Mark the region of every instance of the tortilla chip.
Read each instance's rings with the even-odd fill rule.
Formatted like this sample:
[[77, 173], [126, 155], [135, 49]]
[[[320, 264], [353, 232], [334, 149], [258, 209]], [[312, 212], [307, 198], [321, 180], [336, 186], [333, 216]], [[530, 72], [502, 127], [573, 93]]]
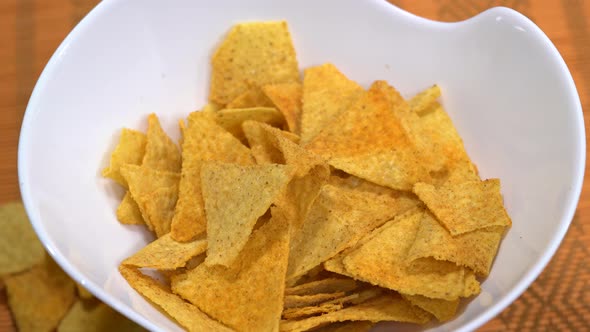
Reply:
[[183, 300], [178, 296], [170, 292], [170, 290], [151, 278], [142, 274], [139, 270], [121, 265], [119, 268], [120, 273], [135, 290], [162, 309], [181, 325], [189, 331], [197, 331], [228, 332], [232, 330], [224, 326], [218, 322], [210, 318], [195, 306]]
[[374, 324], [374, 323], [366, 321], [350, 321], [346, 322], [333, 323], [323, 327], [318, 328], [313, 332], [366, 332], [370, 331]]
[[358, 287], [357, 281], [351, 279], [345, 278], [327, 278], [302, 284], [294, 287], [287, 288], [285, 291], [285, 295], [309, 295], [323, 293], [331, 293], [339, 291], [346, 292], [351, 291]]
[[432, 314], [441, 322], [447, 321], [451, 319], [455, 316], [460, 300], [458, 299], [452, 301], [448, 301], [440, 299], [434, 299], [419, 295], [406, 295], [402, 294], [403, 299], [404, 298], [414, 305]]
[[185, 266], [190, 259], [199, 255], [205, 252], [207, 248], [207, 239], [203, 236], [193, 241], [184, 243], [175, 241], [170, 234], [166, 234], [146, 246], [132, 256], [123, 261], [122, 265], [128, 265], [143, 268], [152, 268], [160, 270], [171, 270]]
[[72, 307], [64, 318], [60, 323], [57, 330], [59, 332], [77, 332], [81, 331], [94, 332], [111, 331], [115, 332], [119, 331], [124, 332], [131, 331], [145, 331], [145, 329], [135, 323], [103, 303], [86, 303], [82, 301], [77, 301]]
[[387, 84], [379, 81], [374, 83], [368, 91], [363, 93], [347, 111], [342, 113], [318, 134], [305, 148], [310, 151], [318, 154], [328, 160], [329, 164], [338, 169], [377, 184], [400, 190], [411, 190], [414, 183], [422, 181], [428, 182], [430, 178], [428, 171], [407, 134], [401, 122], [395, 115], [395, 106], [391, 103]]
[[412, 214], [407, 214], [390, 221], [377, 235], [344, 257], [343, 262], [345, 268], [354, 278], [410, 295], [421, 295], [429, 297], [450, 300], [454, 300], [463, 295], [465, 287], [465, 270], [451, 263], [441, 262], [435, 268], [429, 269], [424, 268], [410, 271], [405, 262], [408, 253], [417, 233], [423, 213], [419, 211]]
[[270, 84], [296, 82], [300, 80], [298, 66], [295, 52], [286, 21], [269, 22], [259, 22], [245, 23], [234, 25], [229, 33], [216, 51], [212, 58], [211, 88], [209, 96], [210, 101], [223, 105], [227, 104], [253, 87], [260, 87]]
[[417, 183], [414, 187], [414, 191], [418, 196], [427, 206], [448, 231], [454, 236], [462, 234], [486, 227], [497, 226], [511, 226], [512, 222], [503, 205], [503, 200], [500, 190], [500, 179], [490, 179], [483, 181], [471, 181], [458, 184], [454, 183], [449, 184], [440, 188], [436, 188], [432, 185], [421, 183]]
[[296, 81], [291, 83], [287, 83], [270, 85], [265, 85], [262, 89], [267, 96], [283, 115], [286, 121], [289, 131], [298, 135], [300, 134], [300, 122], [302, 107], [302, 85]]
[[0, 222], [2, 225], [2, 230], [0, 233], [0, 276], [23, 271], [42, 261], [45, 255], [45, 251], [29, 221], [22, 203], [8, 203], [0, 207]]
[[102, 171], [102, 176], [112, 179], [124, 187], [128, 188], [127, 183], [120, 173], [120, 167], [126, 164], [140, 165], [141, 164], [145, 154], [147, 140], [146, 135], [138, 131], [125, 128], [123, 128], [121, 134], [118, 145], [116, 147], [111, 156], [110, 165]]
[[158, 119], [155, 114], [149, 114], [148, 121], [147, 142], [145, 146], [145, 154], [143, 159], [142, 166], [148, 167], [153, 169], [174, 172], [179, 172], [181, 168], [181, 155], [179, 150], [175, 143], [171, 140], [161, 127]]
[[57, 326], [74, 301], [76, 296], [74, 283], [48, 255], [43, 262], [29, 270], [22, 273], [8, 276], [4, 279], [8, 296], [8, 302], [19, 331], [53, 331]]
[[319, 195], [312, 205], [307, 217], [303, 223], [301, 230], [292, 241], [287, 279], [292, 279], [302, 275], [313, 268], [347, 248], [352, 246], [363, 236], [383, 224], [392, 217], [400, 212], [396, 200], [383, 196], [379, 196], [369, 193], [343, 189], [329, 185], [323, 185]]
[[373, 322], [386, 321], [393, 321], [423, 324], [429, 322], [429, 317], [427, 313], [418, 308], [413, 306], [407, 301], [397, 295], [393, 295], [387, 294], [360, 304], [337, 311], [296, 321], [281, 321], [280, 331], [305, 331], [323, 325], [321, 324], [349, 321], [369, 321]]
[[228, 104], [227, 103], [226, 108], [231, 109], [247, 108], [262, 107], [272, 107], [275, 105], [273, 103], [261, 89], [257, 87], [253, 87], [238, 96]]
[[[235, 329], [247, 331], [272, 331], [277, 330], [283, 306], [283, 295], [285, 287], [285, 274], [287, 266], [289, 242], [289, 222], [279, 213], [274, 209], [271, 220], [254, 232], [234, 263], [230, 267], [201, 265], [183, 275], [172, 277], [172, 287], [173, 291], [197, 306], [213, 318]], [[252, 310], [252, 304], [256, 304], [256, 310]]]
[[116, 212], [116, 216], [120, 223], [124, 224], [135, 225], [145, 225], [145, 221], [144, 221], [140, 211], [139, 207], [133, 198], [130, 192], [127, 191], [123, 199], [119, 205]]
[[147, 224], [151, 225], [157, 237], [161, 237], [170, 232], [172, 219], [173, 219], [175, 208], [178, 198], [178, 185], [176, 184], [172, 186], [159, 188], [148, 194], [139, 196], [137, 199], [138, 205]]
[[323, 293], [308, 295], [285, 295], [284, 300], [284, 309], [303, 307], [314, 306], [327, 301], [336, 299], [344, 297], [347, 294], [344, 292], [336, 292], [332, 293]]
[[179, 188], [179, 196], [171, 226], [172, 237], [177, 241], [186, 242], [191, 240], [206, 230], [206, 222], [204, 204], [201, 191], [201, 183], [200, 172], [203, 161], [210, 160], [216, 160], [241, 164], [253, 164], [254, 160], [249, 149], [245, 146], [231, 134], [215, 123], [213, 112], [192, 112], [185, 133], [185, 138], [183, 146], [183, 159], [181, 177]]
[[217, 112], [216, 120], [218, 124], [241, 141], [246, 143], [246, 138], [243, 130], [242, 129], [242, 123], [247, 120], [257, 121], [268, 124], [275, 127], [282, 127], [285, 121], [283, 116], [277, 109], [270, 107], [257, 107], [255, 108], [229, 109], [224, 109]]
[[[178, 141], [180, 147], [182, 147], [184, 140], [184, 132], [186, 128], [186, 124], [183, 118], [178, 121], [180, 133], [179, 143]], [[182, 150], [181, 153], [182, 155]]]
[[301, 116], [301, 139], [303, 144], [309, 142], [340, 113], [348, 108], [353, 102], [362, 92], [363, 88], [355, 82], [349, 79], [336, 68], [333, 64], [328, 63], [323, 65], [307, 68], [304, 73], [302, 111]]
[[452, 262], [460, 266], [468, 267], [481, 276], [488, 276], [493, 260], [496, 254], [501, 240], [503, 228], [497, 229], [481, 229], [471, 232], [459, 235], [453, 237], [435, 218], [432, 214], [427, 212], [423, 215], [417, 235], [408, 255], [408, 262], [419, 258], [430, 257], [440, 260], [444, 260]]
[[269, 208], [271, 204], [284, 189], [292, 176], [292, 170], [288, 167], [276, 164], [245, 166], [224, 163], [210, 162], [203, 165], [201, 173], [202, 191], [206, 210], [208, 246], [206, 264], [211, 265], [217, 264], [228, 266], [232, 263], [246, 244], [256, 222]]
[[377, 287], [372, 287], [358, 290], [350, 294], [343, 297], [337, 298], [336, 299], [324, 302], [325, 305], [333, 304], [352, 305], [356, 305], [367, 301], [380, 295], [384, 293], [384, 289]]
[[86, 299], [86, 300], [94, 298], [93, 294], [89, 292], [86, 288], [81, 285], [77, 283], [76, 282], [76, 287], [78, 296], [82, 299]]
[[423, 115], [427, 110], [429, 110], [431, 105], [435, 103], [437, 99], [441, 96], [441, 91], [438, 85], [435, 84], [414, 96], [409, 102], [410, 108], [412, 111], [419, 115]]
[[129, 184], [130, 192], [133, 198], [148, 194], [160, 188], [167, 188], [177, 186], [179, 182], [180, 175], [177, 173], [166, 171], [161, 171], [141, 166], [127, 164], [121, 167], [121, 173]]
[[315, 306], [301, 307], [297, 307], [285, 309], [282, 314], [282, 318], [286, 320], [292, 320], [299, 319], [305, 317], [332, 312], [339, 310], [343, 308], [343, 304], [320, 304]]

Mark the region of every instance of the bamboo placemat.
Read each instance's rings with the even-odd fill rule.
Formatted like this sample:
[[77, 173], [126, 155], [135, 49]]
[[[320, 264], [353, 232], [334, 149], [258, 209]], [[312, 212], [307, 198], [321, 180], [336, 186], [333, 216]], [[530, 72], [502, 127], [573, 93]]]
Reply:
[[[16, 162], [18, 138], [23, 113], [35, 82], [52, 53], [71, 29], [98, 1], [92, 0], [0, 0], [0, 203], [21, 199], [18, 187]], [[560, 249], [543, 273], [521, 297], [497, 317], [481, 328], [481, 332], [511, 331], [590, 331], [590, 184], [585, 183], [577, 212], [571, 227]], [[576, 0], [435, 0], [428, 1], [390, 0], [395, 4], [417, 15], [441, 21], [459, 21], [473, 16], [488, 8], [499, 6], [511, 7], [526, 15], [541, 27], [558, 48], [573, 74], [585, 110], [590, 108], [590, 28], [590, 1]], [[12, 320], [6, 305], [6, 297], [0, 284], [0, 331], [15, 331]]]

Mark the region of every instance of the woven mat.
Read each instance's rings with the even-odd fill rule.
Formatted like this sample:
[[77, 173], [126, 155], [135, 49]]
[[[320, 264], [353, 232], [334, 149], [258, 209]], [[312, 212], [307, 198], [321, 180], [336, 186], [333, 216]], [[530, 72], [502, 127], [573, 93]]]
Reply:
[[[0, 0], [0, 203], [19, 199], [16, 162], [18, 135], [24, 110], [34, 84], [44, 66], [55, 49], [71, 29], [98, 1], [92, 0]], [[520, 298], [497, 317], [484, 326], [479, 331], [590, 331], [590, 197], [588, 193], [590, 187], [585, 184], [580, 203], [572, 225], [559, 251], [539, 278]], [[558, 48], [572, 72], [585, 110], [590, 103], [590, 1], [574, 0], [443, 0], [434, 1], [392, 0], [391, 2], [417, 15], [441, 21], [456, 21], [468, 18], [490, 7], [499, 6], [511, 7], [525, 14], [541, 27]], [[7, 306], [5, 294], [0, 294], [0, 331], [15, 331]]]

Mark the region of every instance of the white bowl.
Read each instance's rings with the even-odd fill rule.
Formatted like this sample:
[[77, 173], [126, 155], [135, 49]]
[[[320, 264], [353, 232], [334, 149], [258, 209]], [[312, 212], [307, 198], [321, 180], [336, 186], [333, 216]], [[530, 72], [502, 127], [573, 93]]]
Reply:
[[573, 217], [581, 189], [585, 159], [585, 137], [581, 107], [573, 80], [560, 54], [541, 30], [521, 14], [506, 8], [494, 8], [460, 23], [440, 23], [419, 18], [380, 0], [279, 1], [271, 0], [172, 0], [107, 0], [98, 5], [72, 32], [54, 54], [37, 83], [24, 118], [19, 147], [19, 175], [23, 201], [39, 237], [56, 261], [74, 278], [103, 301], [150, 330], [179, 330], [178, 326], [155, 309], [129, 287], [116, 270], [120, 261], [146, 244], [151, 238], [142, 228], [118, 224], [114, 212], [123, 192], [114, 183], [99, 176], [123, 126], [145, 130], [146, 114], [157, 112], [170, 135], [178, 137], [177, 120], [205, 103], [208, 90], [209, 60], [212, 50], [233, 23], [250, 20], [287, 19], [292, 32], [301, 68], [331, 61], [352, 78], [367, 87], [375, 79], [386, 79], [408, 96], [436, 82], [443, 89], [443, 100], [483, 178], [499, 176], [508, 211], [515, 223], [504, 240], [489, 277], [483, 284], [483, 293], [473, 300], [457, 318], [443, 325], [428, 328], [434, 331], [471, 331], [486, 322], [515, 300], [537, 277], [557, 249]]

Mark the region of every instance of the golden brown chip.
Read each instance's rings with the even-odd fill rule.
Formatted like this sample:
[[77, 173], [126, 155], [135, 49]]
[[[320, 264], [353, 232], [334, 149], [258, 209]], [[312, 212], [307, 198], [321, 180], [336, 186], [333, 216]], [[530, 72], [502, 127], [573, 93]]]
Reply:
[[103, 303], [88, 303], [81, 301], [77, 301], [72, 307], [64, 318], [60, 323], [57, 330], [59, 332], [77, 332], [81, 331], [92, 332], [100, 332], [107, 331], [111, 332], [144, 331], [146, 330], [108, 306]]
[[216, 120], [218, 124], [241, 141], [246, 143], [246, 137], [242, 128], [242, 122], [249, 120], [256, 121], [269, 124], [274, 127], [282, 127], [285, 121], [283, 116], [277, 109], [270, 107], [257, 107], [253, 108], [231, 109], [222, 109], [216, 113]]
[[235, 162], [239, 164], [253, 164], [254, 160], [249, 149], [232, 135], [216, 124], [213, 112], [193, 112], [189, 117], [183, 147], [181, 180], [179, 187], [179, 196], [171, 227], [172, 236], [175, 240], [183, 242], [189, 241], [205, 231], [206, 225], [204, 206], [201, 190], [200, 172], [203, 161], [214, 160], [229, 162]]
[[260, 87], [270, 84], [296, 82], [300, 80], [298, 66], [295, 52], [286, 21], [272, 21], [270, 22], [257, 22], [237, 24], [230, 31], [213, 56], [212, 61], [211, 87], [209, 99], [213, 102], [223, 105], [227, 104], [253, 87]]
[[308, 295], [285, 295], [284, 300], [284, 308], [286, 309], [302, 307], [314, 306], [327, 301], [336, 299], [344, 297], [347, 294], [344, 292], [336, 292], [332, 293], [323, 293]]
[[323, 327], [318, 328], [313, 332], [368, 332], [373, 327], [374, 323], [366, 321], [348, 321], [346, 322], [333, 323]]
[[[283, 307], [283, 295], [285, 287], [285, 276], [289, 251], [289, 221], [282, 215], [273, 209], [272, 218], [252, 234], [248, 242], [235, 261], [230, 267], [200, 265], [183, 275], [172, 277], [172, 287], [173, 291], [197, 306], [213, 318], [235, 329], [249, 331], [270, 331], [277, 330], [279, 321]], [[252, 304], [256, 305], [256, 310], [252, 310]]]
[[120, 167], [126, 164], [140, 165], [144, 157], [146, 148], [146, 135], [137, 131], [123, 128], [121, 134], [118, 145], [116, 147], [111, 156], [110, 165], [102, 171], [102, 176], [112, 179], [127, 189], [127, 183], [120, 172]]
[[396, 200], [385, 196], [378, 196], [370, 193], [344, 189], [324, 184], [318, 197], [314, 202], [302, 226], [301, 230], [292, 241], [287, 278], [292, 279], [302, 275], [323, 262], [331, 258], [343, 250], [354, 245], [359, 239], [397, 214], [399, 210]]
[[437, 218], [453, 236], [492, 226], [510, 226], [512, 223], [503, 205], [503, 200], [500, 190], [500, 183], [499, 179], [492, 179], [484, 181], [471, 181], [458, 184], [452, 183], [440, 188], [436, 188], [432, 185], [421, 183], [417, 183], [414, 187], [414, 191], [433, 213]]
[[0, 222], [2, 225], [2, 230], [0, 233], [0, 277], [7, 274], [20, 272], [29, 268], [43, 260], [45, 253], [44, 249], [37, 237], [29, 221], [22, 203], [9, 203], [0, 207]]
[[185, 328], [189, 331], [196, 331], [228, 332], [233, 330], [226, 327], [209, 317], [195, 306], [183, 300], [161, 284], [149, 277], [142, 274], [139, 270], [125, 266], [120, 266], [119, 270], [128, 283], [139, 293], [158, 306]]
[[315, 306], [299, 307], [289, 308], [284, 310], [282, 314], [282, 318], [286, 320], [292, 320], [299, 319], [305, 317], [319, 314], [323, 314], [339, 310], [343, 308], [343, 304], [320, 304]]
[[173, 186], [159, 188], [148, 194], [139, 196], [137, 199], [138, 206], [147, 224], [151, 225], [157, 237], [161, 237], [170, 232], [172, 219], [173, 219], [175, 208], [178, 198], [178, 184], [171, 185]]
[[447, 321], [451, 319], [455, 316], [459, 303], [459, 299], [451, 301], [444, 300], [440, 299], [434, 299], [419, 295], [406, 295], [402, 294], [403, 299], [404, 298], [414, 305], [430, 313], [435, 316], [438, 320], [442, 322]]
[[[186, 126], [186, 121], [185, 123], [184, 119], [180, 119], [178, 123], [179, 125], [180, 135], [179, 142], [178, 142], [180, 147], [182, 147], [184, 140], [184, 133]], [[181, 153], [182, 155], [182, 150]]]
[[20, 331], [45, 331], [49, 332], [54, 330], [75, 300], [76, 292], [74, 283], [48, 255], [45, 260], [31, 269], [22, 273], [8, 276], [4, 279], [7, 291], [9, 304], [17, 326]]
[[441, 91], [438, 85], [435, 84], [414, 96], [409, 102], [410, 107], [412, 111], [420, 115], [422, 115], [428, 110], [431, 105], [435, 103], [437, 99], [441, 96]]
[[132, 256], [123, 261], [122, 265], [128, 265], [143, 268], [152, 268], [160, 270], [171, 270], [185, 266], [190, 259], [205, 252], [207, 248], [207, 239], [203, 236], [190, 242], [178, 242], [173, 239], [169, 233], [150, 243]]
[[202, 191], [206, 210], [208, 246], [206, 264], [212, 265], [217, 264], [229, 266], [239, 254], [246, 243], [258, 218], [264, 214], [285, 188], [293, 175], [290, 167], [276, 164], [244, 166], [226, 163], [209, 162], [204, 164], [201, 171]]
[[262, 107], [274, 107], [273, 103], [262, 90], [258, 87], [253, 87], [243, 93], [226, 105], [226, 108], [231, 109], [247, 108]]
[[171, 140], [161, 127], [158, 119], [155, 114], [150, 114], [148, 118], [148, 122], [147, 141], [145, 147], [145, 154], [143, 159], [142, 166], [158, 170], [174, 172], [179, 172], [181, 168], [181, 155], [179, 150], [175, 143]]
[[78, 296], [82, 299], [91, 299], [94, 297], [92, 293], [89, 292], [86, 288], [81, 285], [77, 283], [76, 282], [76, 287]]
[[355, 278], [383, 287], [395, 290], [405, 294], [414, 295], [423, 295], [429, 297], [450, 300], [454, 300], [463, 295], [465, 287], [465, 269], [448, 262], [446, 266], [442, 262], [432, 269], [427, 269], [428, 265], [421, 269], [409, 270], [405, 262], [408, 253], [415, 239], [423, 213], [419, 211], [414, 213], [409, 213], [391, 221], [376, 235], [368, 241], [344, 257], [342, 261], [346, 271]]
[[303, 143], [309, 142], [341, 112], [347, 109], [360, 94], [364, 90], [357, 83], [349, 79], [343, 74], [332, 64], [328, 63], [323, 65], [307, 68], [304, 72], [302, 111], [300, 127], [301, 131], [301, 139]]
[[333, 312], [318, 316], [311, 317], [295, 321], [281, 321], [280, 331], [304, 331], [329, 323], [348, 321], [369, 321], [373, 322], [386, 321], [392, 321], [416, 323], [423, 324], [429, 321], [428, 313], [414, 306], [399, 296], [387, 294], [358, 305], [346, 308]]
[[121, 167], [121, 173], [129, 184], [130, 192], [134, 199], [139, 196], [148, 194], [160, 188], [167, 188], [177, 186], [181, 175], [177, 173], [165, 171], [161, 171], [145, 167], [142, 167], [128, 164]]
[[300, 132], [300, 127], [302, 104], [302, 85], [298, 82], [290, 82], [292, 83], [287, 83], [268, 85], [264, 86], [262, 89], [267, 96], [283, 115], [287, 123], [289, 131], [298, 135]]
[[303, 284], [285, 289], [285, 295], [309, 295], [321, 293], [331, 293], [339, 291], [347, 292], [353, 290], [358, 286], [356, 281], [348, 278], [328, 278]]
[[327, 159], [330, 165], [345, 172], [383, 186], [401, 190], [410, 190], [415, 182], [430, 181], [429, 173], [417, 151], [415, 146], [407, 134], [401, 122], [395, 115], [395, 109], [397, 105], [392, 104], [387, 84], [379, 81], [374, 83], [368, 91], [363, 93], [347, 111], [343, 112], [319, 133], [305, 148]]
[[139, 207], [133, 198], [130, 192], [128, 191], [119, 205], [116, 212], [117, 219], [123, 224], [138, 225], [145, 225], [145, 221], [144, 221], [140, 211]]
[[374, 298], [384, 293], [384, 289], [377, 287], [371, 287], [360, 290], [355, 291], [352, 293], [343, 297], [328, 301], [324, 302], [325, 305], [333, 304], [352, 305], [356, 305], [365, 302], [370, 299]]
[[428, 212], [423, 215], [417, 235], [408, 255], [408, 262], [420, 258], [430, 257], [440, 260], [444, 260], [452, 262], [460, 266], [464, 266], [470, 268], [479, 275], [484, 276], [488, 275], [494, 258], [497, 252], [501, 239], [503, 228], [497, 229], [493, 229], [486, 228], [459, 235], [453, 237], [435, 218], [431, 213]]

